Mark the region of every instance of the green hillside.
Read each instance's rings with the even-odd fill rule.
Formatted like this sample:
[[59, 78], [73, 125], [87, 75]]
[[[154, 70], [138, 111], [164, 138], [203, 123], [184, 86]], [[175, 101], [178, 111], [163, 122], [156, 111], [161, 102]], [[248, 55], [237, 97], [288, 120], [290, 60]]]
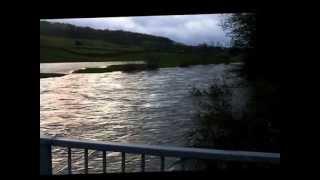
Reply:
[[234, 61], [237, 58], [231, 58], [227, 49], [215, 47], [197, 46], [188, 46], [177, 43], [167, 38], [123, 31], [99, 30], [86, 27], [78, 27], [70, 24], [52, 23], [44, 21], [40, 21], [40, 62], [79, 62], [84, 61], [88, 62], [103, 61], [115, 61], [152, 60], [156, 61], [162, 66], [186, 66], [190, 64], [202, 64], [224, 62]]

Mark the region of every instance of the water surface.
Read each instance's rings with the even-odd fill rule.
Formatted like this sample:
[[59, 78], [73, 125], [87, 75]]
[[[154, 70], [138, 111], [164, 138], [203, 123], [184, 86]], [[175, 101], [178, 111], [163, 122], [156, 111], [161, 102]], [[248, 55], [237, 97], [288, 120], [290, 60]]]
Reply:
[[[186, 68], [164, 68], [154, 71], [144, 71], [133, 73], [116, 72], [92, 74], [72, 74], [61, 77], [40, 79], [40, 127], [41, 133], [52, 136], [65, 137], [76, 139], [85, 139], [109, 142], [179, 146], [185, 146], [189, 145], [188, 133], [195, 127], [194, 117], [197, 112], [197, 106], [195, 99], [190, 92], [193, 87], [205, 89], [217, 79], [225, 78], [227, 82], [237, 79], [228, 72], [234, 65], [221, 65], [199, 65]], [[63, 148], [55, 148], [54, 153], [54, 172], [65, 173], [66, 161], [66, 153]], [[101, 172], [101, 152], [91, 152], [90, 160], [90, 172]], [[119, 153], [108, 153], [108, 171], [119, 171], [121, 162]], [[73, 154], [74, 171], [83, 173], [83, 164], [82, 151], [77, 150]], [[140, 156], [128, 155], [127, 171], [139, 171]], [[43, 71], [66, 72], [79, 65], [63, 66], [59, 65], [60, 69], [53, 65], [51, 70], [49, 66], [43, 67]], [[159, 161], [156, 157], [147, 157], [147, 171], [157, 170]], [[237, 99], [238, 106], [244, 101]]]

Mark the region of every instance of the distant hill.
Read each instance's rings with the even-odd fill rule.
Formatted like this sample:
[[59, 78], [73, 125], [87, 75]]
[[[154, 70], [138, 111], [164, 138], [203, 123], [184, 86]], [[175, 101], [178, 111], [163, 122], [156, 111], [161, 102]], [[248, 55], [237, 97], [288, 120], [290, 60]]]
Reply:
[[139, 53], [147, 51], [175, 50], [176, 51], [184, 47], [184, 45], [179, 45], [175, 42], [167, 38], [137, 33], [123, 31], [99, 30], [87, 27], [78, 27], [70, 24], [54, 23], [44, 21], [40, 21], [40, 61], [78, 61], [84, 59], [102, 60], [108, 57], [112, 57], [129, 53]]
[[175, 42], [167, 38], [163, 37], [131, 32], [116, 30], [99, 30], [88, 27], [79, 27], [74, 25], [61, 23], [55, 23], [44, 21], [40, 21], [40, 62], [75, 62], [120, 61], [145, 60], [153, 60], [157, 59], [162, 67], [178, 66], [180, 65], [185, 66], [189, 64], [205, 64], [229, 61], [229, 55], [228, 50], [218, 47], [196, 46], [189, 46]]

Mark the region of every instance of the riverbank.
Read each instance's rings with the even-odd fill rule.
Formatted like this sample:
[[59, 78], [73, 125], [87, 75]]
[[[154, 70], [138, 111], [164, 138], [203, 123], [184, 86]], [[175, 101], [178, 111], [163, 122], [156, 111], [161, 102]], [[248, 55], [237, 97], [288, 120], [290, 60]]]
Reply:
[[73, 73], [102, 73], [118, 71], [127, 72], [145, 71], [148, 70], [156, 70], [160, 68], [181, 67], [186, 68], [195, 65], [200, 65], [221, 64], [228, 64], [233, 63], [239, 61], [229, 61], [231, 62], [223, 61], [214, 63], [209, 61], [196, 62], [194, 61], [189, 61], [184, 62], [177, 62], [173, 63], [159, 62], [147, 62], [144, 64], [129, 64], [115, 65], [111, 65], [106, 67], [102, 67], [86, 68], [73, 71]]
[[43, 78], [58, 77], [64, 76], [67, 74], [55, 73], [40, 73], [40, 79]]
[[[160, 68], [170, 68], [172, 66], [164, 66], [160, 67], [155, 65], [156, 66], [149, 66], [146, 64], [126, 64], [122, 65], [112, 65], [107, 67], [95, 68], [86, 68], [77, 70], [71, 73], [104, 73], [117, 71], [128, 72], [147, 71], [152, 70], [156, 70]], [[184, 65], [174, 66], [172, 67], [182, 67], [186, 68], [191, 66], [194, 65], [202, 65], [200, 64], [182, 64]]]
[[158, 66], [150, 66], [147, 64], [126, 64], [122, 65], [112, 65], [107, 67], [95, 68], [90, 68], [80, 69], [73, 72], [74, 73], [103, 73], [116, 71], [131, 72], [137, 71], [150, 70], [155, 70], [159, 68]]
[[[107, 62], [103, 63], [99, 62], [90, 62], [80, 63], [82, 62], [74, 63], [57, 63], [59, 64], [52, 63], [52, 66], [50, 65], [51, 63], [40, 63], [40, 71], [41, 69], [40, 78], [60, 77], [72, 73], [104, 73], [117, 71], [126, 72], [134, 72], [143, 71], [156, 70], [160, 68], [172, 68], [177, 67], [186, 68], [197, 65], [223, 64], [234, 64], [234, 62], [227, 62], [223, 61], [219, 62], [212, 63], [214, 62], [196, 61], [182, 62], [180, 63], [176, 61], [169, 63], [165, 61], [160, 61], [156, 59], [144, 62], [142, 61], [137, 62], [137, 61], [132, 62], [128, 61], [127, 62], [123, 61], [123, 63], [119, 64], [111, 62]], [[56, 70], [47, 70], [51, 67]]]

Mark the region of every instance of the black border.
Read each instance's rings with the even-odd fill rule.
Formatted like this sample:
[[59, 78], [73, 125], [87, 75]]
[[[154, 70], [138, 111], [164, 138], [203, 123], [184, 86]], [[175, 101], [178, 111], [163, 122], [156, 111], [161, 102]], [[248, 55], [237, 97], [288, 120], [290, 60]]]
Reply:
[[[278, 26], [282, 22], [277, 21], [279, 16], [274, 9], [279, 4], [267, 5], [260, 2], [228, 1], [213, 1], [178, 1], [174, 3], [172, 1], [142, 2], [133, 1], [129, 2], [117, 1], [108, 2], [78, 1], [66, 1], [62, 2], [54, 1], [33, 3], [35, 4], [21, 3], [16, 11], [15, 17], [11, 17], [7, 30], [15, 37], [13, 42], [11, 37], [5, 37], [11, 42], [8, 46], [14, 47], [12, 51], [8, 51], [7, 62], [5, 59], [4, 67], [15, 67], [14, 71], [10, 68], [4, 68], [5, 72], [4, 81], [9, 82], [5, 89], [3, 96], [7, 100], [3, 103], [4, 107], [9, 107], [10, 111], [7, 111], [6, 122], [2, 127], [5, 133], [4, 138], [10, 136], [9, 141], [4, 142], [7, 152], [9, 174], [26, 176], [31, 174], [38, 177], [39, 171], [39, 103], [40, 99], [39, 94], [39, 70], [38, 38], [38, 19], [57, 18], [106, 17], [127, 16], [162, 15], [202, 14], [221, 13], [248, 12], [258, 12], [262, 18], [266, 20], [263, 26], [262, 39], [266, 42], [263, 46], [267, 48], [277, 36], [272, 36], [277, 34], [272, 27]], [[15, 167], [17, 162], [23, 167], [17, 171]], [[12, 157], [13, 154], [19, 157]], [[18, 144], [15, 142], [19, 140]]]

